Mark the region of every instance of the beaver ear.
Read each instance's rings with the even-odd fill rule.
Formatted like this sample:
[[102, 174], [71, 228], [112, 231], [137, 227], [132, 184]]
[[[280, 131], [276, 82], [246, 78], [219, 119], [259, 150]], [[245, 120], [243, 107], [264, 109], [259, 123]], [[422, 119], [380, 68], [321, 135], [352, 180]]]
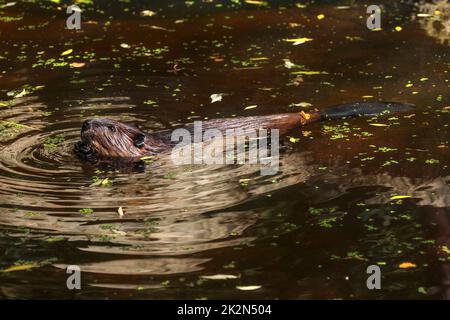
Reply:
[[141, 148], [144, 144], [145, 136], [146, 135], [142, 133], [138, 133], [138, 135], [137, 133], [134, 139], [134, 144], [137, 148]]

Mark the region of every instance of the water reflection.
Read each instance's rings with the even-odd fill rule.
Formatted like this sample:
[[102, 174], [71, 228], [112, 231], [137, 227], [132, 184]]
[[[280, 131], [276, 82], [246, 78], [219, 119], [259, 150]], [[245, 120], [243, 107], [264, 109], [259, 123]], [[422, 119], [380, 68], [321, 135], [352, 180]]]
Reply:
[[[0, 273], [0, 297], [51, 297], [240, 298], [372, 298], [365, 286], [365, 265], [383, 262], [386, 288], [377, 298], [424, 298], [419, 288], [445, 297], [448, 280], [447, 254], [449, 227], [450, 182], [448, 136], [447, 27], [430, 30], [429, 20], [408, 21], [416, 13], [409, 7], [404, 11], [392, 3], [386, 20], [404, 27], [399, 33], [390, 24], [380, 32], [369, 32], [360, 18], [366, 9], [361, 6], [344, 7], [321, 3], [303, 8], [285, 5], [280, 8], [215, 8], [215, 3], [201, 2], [201, 8], [167, 7], [151, 21], [121, 16], [107, 23], [94, 14], [80, 34], [61, 36], [58, 19], [47, 20], [39, 11], [28, 11], [48, 24], [32, 30], [19, 30], [17, 23], [27, 25], [35, 23], [26, 16], [20, 22], [0, 22], [4, 52], [0, 53], [0, 75], [0, 269], [31, 261], [41, 264], [27, 271]], [[261, 176], [257, 166], [174, 166], [163, 158], [148, 164], [143, 172], [112, 172], [84, 166], [72, 153], [73, 144], [78, 141], [82, 121], [98, 115], [137, 124], [146, 131], [163, 130], [198, 119], [281, 113], [301, 110], [307, 101], [314, 108], [360, 99], [393, 100], [414, 103], [419, 107], [414, 115], [389, 119], [342, 121], [338, 123], [314, 125], [288, 134], [301, 140], [294, 144], [287, 139], [277, 176]], [[78, 263], [86, 273], [82, 294], [65, 290], [65, 265]], [[201, 274], [235, 274], [239, 279], [224, 282], [198, 281]], [[298, 47], [282, 40], [301, 36], [314, 39]], [[264, 287], [253, 292], [239, 292], [235, 285], [260, 284]], [[84, 62], [82, 68], [61, 67], [48, 62], [54, 57], [57, 63]], [[222, 102], [211, 104], [210, 94], [228, 93]], [[397, 266], [404, 261], [414, 262], [418, 267], [402, 271]], [[60, 56], [68, 48], [74, 49], [73, 57]], [[285, 66], [286, 59], [297, 65], [293, 70]], [[125, 212], [123, 219], [116, 213], [120, 206]], [[320, 74], [292, 74], [314, 70]], [[94, 183], [109, 178], [104, 186]], [[156, 25], [174, 32], [148, 27]]]

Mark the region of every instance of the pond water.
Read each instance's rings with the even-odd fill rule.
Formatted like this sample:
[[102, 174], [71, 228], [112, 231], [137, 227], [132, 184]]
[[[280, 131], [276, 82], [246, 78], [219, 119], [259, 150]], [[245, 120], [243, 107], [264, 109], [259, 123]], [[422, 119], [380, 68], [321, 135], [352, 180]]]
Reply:
[[[372, 31], [366, 27], [366, 5], [363, 1], [193, 1], [95, 1], [79, 1], [82, 12], [82, 30], [65, 30], [67, 1], [0, 1], [0, 259], [0, 298], [57, 298], [216, 299], [221, 298], [274, 299], [449, 298], [450, 203], [449, 6], [444, 0], [435, 6], [383, 1], [382, 30]], [[99, 116], [135, 123], [148, 133], [201, 119], [296, 112], [359, 100], [405, 101], [417, 106], [412, 114], [316, 123], [290, 133], [280, 160], [280, 170], [275, 176], [263, 176], [251, 165], [178, 167], [155, 163], [148, 164], [144, 172], [104, 171], [83, 163], [72, 154], [84, 119]], [[79, 265], [82, 271], [82, 290], [67, 290], [67, 265]], [[381, 290], [369, 290], [366, 285], [368, 265], [379, 265], [382, 277]], [[211, 94], [224, 93], [222, 101], [211, 103]]]

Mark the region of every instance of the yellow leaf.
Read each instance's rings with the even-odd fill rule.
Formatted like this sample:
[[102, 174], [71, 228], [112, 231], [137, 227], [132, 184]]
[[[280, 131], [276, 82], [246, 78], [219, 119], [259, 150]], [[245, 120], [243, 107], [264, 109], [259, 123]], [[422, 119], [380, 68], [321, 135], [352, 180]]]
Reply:
[[324, 19], [325, 17], [325, 15], [323, 14], [319, 14], [318, 16], [317, 14], [317, 19], [320, 20]]
[[392, 200], [396, 200], [401, 199], [412, 198], [411, 196], [405, 195], [395, 195], [397, 196], [393, 196], [389, 199]]
[[402, 31], [402, 27], [400, 26], [396, 26], [395, 29], [395, 31], [399, 32]]
[[305, 43], [313, 40], [312, 38], [308, 38], [305, 37], [301, 38], [297, 38], [287, 39], [283, 39], [283, 41], [287, 42], [291, 42], [294, 44], [292, 45], [297, 45]]
[[327, 72], [323, 71], [311, 71], [301, 70], [303, 71], [298, 71], [290, 73], [293, 75], [315, 75], [324, 74], [328, 74]]
[[19, 271], [26, 270], [37, 267], [39, 266], [36, 264], [24, 264], [22, 265], [13, 266], [11, 267], [0, 271], [1, 272], [5, 273], [8, 272]]
[[264, 1], [250, 0], [245, 0], [245, 3], [250, 4], [264, 6], [268, 4]]
[[257, 105], [250, 105], [252, 106], [248, 106], [243, 109], [245, 110], [252, 109], [257, 107]]
[[417, 265], [413, 263], [409, 262], [404, 262], [400, 264], [399, 267], [399, 268], [404, 269], [417, 267]]
[[270, 58], [264, 57], [253, 57], [249, 59], [252, 61], [258, 61], [267, 60]]
[[73, 51], [73, 49], [69, 49], [61, 53], [61, 56], [63, 56], [71, 54]]
[[370, 123], [369, 125], [377, 127], [387, 127], [388, 125], [387, 124], [375, 123]]

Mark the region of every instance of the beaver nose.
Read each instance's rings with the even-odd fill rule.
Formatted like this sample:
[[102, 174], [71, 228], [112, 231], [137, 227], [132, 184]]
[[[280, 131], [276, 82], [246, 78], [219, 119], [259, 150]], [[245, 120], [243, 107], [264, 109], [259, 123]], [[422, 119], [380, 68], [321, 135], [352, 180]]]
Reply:
[[82, 127], [82, 131], [88, 130], [91, 126], [91, 122], [93, 121], [90, 120], [85, 120], [83, 123]]

